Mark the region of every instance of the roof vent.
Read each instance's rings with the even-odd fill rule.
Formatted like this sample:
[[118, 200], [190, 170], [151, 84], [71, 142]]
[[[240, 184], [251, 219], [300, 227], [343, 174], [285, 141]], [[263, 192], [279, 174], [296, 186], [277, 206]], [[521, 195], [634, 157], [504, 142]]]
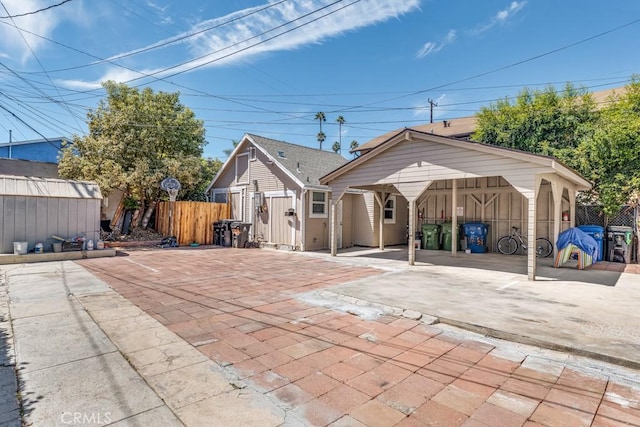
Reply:
[[298, 173], [301, 173], [300, 167], [300, 163], [298, 161], [297, 163], [297, 169], [296, 169]]
[[284, 151], [280, 150], [277, 151], [277, 156], [280, 158], [286, 158]]

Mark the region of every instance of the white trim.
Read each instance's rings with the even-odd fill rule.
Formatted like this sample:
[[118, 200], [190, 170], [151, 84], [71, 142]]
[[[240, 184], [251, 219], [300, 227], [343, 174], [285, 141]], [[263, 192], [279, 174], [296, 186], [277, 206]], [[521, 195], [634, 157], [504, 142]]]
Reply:
[[295, 190], [283, 189], [285, 190], [281, 190], [267, 191], [263, 192], [265, 198], [266, 197], [294, 197], [295, 199], [296, 194], [297, 194]]
[[[249, 184], [250, 180], [249, 173], [249, 152], [245, 153], [239, 154], [235, 156], [235, 183], [238, 184]], [[241, 157], [246, 157], [246, 182], [240, 182], [238, 179], [238, 163]]]
[[[389, 195], [385, 201], [384, 200], [383, 209], [384, 224], [394, 224], [396, 223], [397, 211], [397, 197], [394, 195]], [[392, 216], [391, 218], [387, 218], [386, 211], [391, 210]], [[392, 201], [392, 208], [387, 208], [386, 206], [389, 201]]]
[[[310, 193], [309, 213], [309, 218], [328, 218], [328, 212], [329, 200], [327, 191], [322, 191], [312, 190], [308, 192]], [[324, 212], [321, 214], [313, 212], [313, 208], [314, 204], [320, 204], [321, 202], [313, 200], [313, 193], [320, 193], [324, 194]]]

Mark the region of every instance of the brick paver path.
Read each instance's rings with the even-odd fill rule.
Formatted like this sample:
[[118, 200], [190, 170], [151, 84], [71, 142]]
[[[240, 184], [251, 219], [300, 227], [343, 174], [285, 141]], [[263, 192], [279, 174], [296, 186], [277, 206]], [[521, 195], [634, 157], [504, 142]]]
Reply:
[[357, 267], [294, 254], [264, 250], [220, 249], [131, 251], [127, 256], [86, 260], [79, 262], [120, 293], [219, 364], [232, 370], [248, 384], [273, 398], [288, 411], [288, 420], [297, 420], [302, 425], [365, 426], [523, 426], [603, 426], [640, 425], [640, 394], [637, 389], [612, 382], [605, 376], [592, 377], [569, 367], [537, 370], [526, 363], [527, 354], [507, 354], [483, 342], [453, 337], [437, 326], [402, 318], [380, 317], [375, 320], [364, 320], [354, 315], [308, 304], [295, 299], [298, 294], [382, 273], [374, 268]]

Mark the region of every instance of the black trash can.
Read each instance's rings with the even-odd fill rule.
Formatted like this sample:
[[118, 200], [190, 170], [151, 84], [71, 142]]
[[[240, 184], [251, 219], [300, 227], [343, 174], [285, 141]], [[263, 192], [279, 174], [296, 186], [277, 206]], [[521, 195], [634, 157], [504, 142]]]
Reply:
[[240, 221], [235, 221], [230, 224], [230, 228], [232, 237], [232, 246], [235, 248], [244, 248], [249, 236], [250, 223], [244, 223]]
[[629, 264], [631, 260], [631, 255], [633, 236], [633, 231], [631, 227], [625, 226], [607, 226], [607, 261], [614, 262], [625, 263]]
[[234, 220], [228, 219], [222, 219], [213, 223], [214, 236], [214, 240], [213, 245], [221, 246], [232, 247], [232, 237], [230, 225], [234, 222]]

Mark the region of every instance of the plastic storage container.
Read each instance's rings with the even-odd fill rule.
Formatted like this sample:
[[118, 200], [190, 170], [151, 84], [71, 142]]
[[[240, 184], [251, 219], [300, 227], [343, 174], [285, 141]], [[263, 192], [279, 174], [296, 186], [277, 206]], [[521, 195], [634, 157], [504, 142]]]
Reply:
[[439, 250], [440, 229], [440, 225], [436, 224], [422, 224], [422, 244], [424, 249]]
[[22, 255], [27, 254], [28, 250], [28, 242], [24, 241], [25, 242], [13, 242], [13, 244], [14, 254], [18, 255]]
[[607, 248], [608, 256], [607, 260], [613, 262], [630, 263], [631, 259], [631, 253], [633, 237], [632, 227], [624, 226], [607, 226]]
[[464, 231], [466, 236], [467, 246], [472, 253], [486, 253], [488, 249], [486, 241], [487, 236], [488, 232], [488, 225], [483, 223], [477, 222], [473, 222], [469, 223], [464, 223]]
[[605, 234], [604, 231], [604, 227], [597, 225], [580, 225], [576, 227], [586, 234], [590, 236], [595, 240], [598, 245], [598, 256], [595, 262], [604, 260], [604, 238]]
[[[450, 251], [452, 250], [453, 232], [453, 223], [442, 223], [441, 226], [441, 231], [440, 235], [441, 247], [442, 250]], [[458, 229], [456, 233], [456, 238], [459, 243], [459, 238], [460, 234]], [[460, 245], [458, 242], [457, 248], [459, 251]]]

